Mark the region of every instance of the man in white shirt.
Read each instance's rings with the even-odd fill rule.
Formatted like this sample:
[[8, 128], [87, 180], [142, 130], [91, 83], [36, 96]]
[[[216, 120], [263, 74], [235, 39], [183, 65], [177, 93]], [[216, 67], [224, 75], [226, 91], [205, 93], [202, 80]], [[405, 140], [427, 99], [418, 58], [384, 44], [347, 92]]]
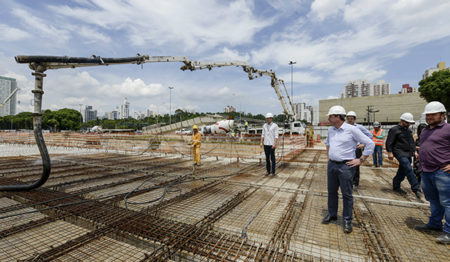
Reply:
[[[328, 135], [325, 142], [327, 149], [329, 159], [327, 167], [328, 208], [328, 215], [323, 219], [322, 223], [327, 224], [334, 220], [337, 220], [338, 202], [338, 189], [341, 188], [343, 199], [343, 207], [344, 233], [352, 233], [352, 214], [353, 206], [352, 185], [355, 167], [361, 165], [374, 150], [374, 142], [353, 125], [345, 124], [345, 118], [346, 114], [345, 109], [341, 106], [332, 106], [328, 113], [328, 119], [332, 126], [328, 130]], [[358, 144], [366, 144], [361, 158], [356, 158], [355, 149]]]
[[278, 125], [275, 123], [273, 123], [273, 113], [266, 113], [266, 122], [263, 126], [263, 130], [262, 132], [260, 146], [263, 147], [264, 145], [264, 150], [266, 158], [266, 165], [267, 175], [271, 174], [275, 177], [275, 167], [276, 163], [275, 156], [275, 150], [277, 146], [278, 136]]

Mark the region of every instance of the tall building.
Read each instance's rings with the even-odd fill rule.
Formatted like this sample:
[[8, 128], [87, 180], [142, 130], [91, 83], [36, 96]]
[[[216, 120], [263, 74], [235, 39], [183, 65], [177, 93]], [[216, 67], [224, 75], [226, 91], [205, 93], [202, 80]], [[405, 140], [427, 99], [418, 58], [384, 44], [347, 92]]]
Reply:
[[296, 116], [296, 120], [304, 120], [307, 122], [312, 123], [314, 118], [314, 108], [311, 106], [306, 106], [306, 103], [295, 103], [293, 104], [294, 108], [294, 113]]
[[224, 112], [227, 113], [236, 112], [236, 109], [232, 106], [228, 105], [224, 108]]
[[[430, 68], [426, 70], [425, 71], [423, 75], [423, 78], [421, 79], [424, 79], [430, 76], [435, 72], [439, 72], [438, 71], [446, 69], [446, 65], [446, 63], [444, 62], [439, 62], [436, 67], [437, 68]], [[448, 69], [450, 69], [450, 68], [447, 68]]]
[[125, 119], [129, 117], [130, 115], [130, 104], [127, 99], [126, 96], [120, 108], [120, 119]]
[[369, 96], [390, 95], [390, 84], [383, 80], [378, 80], [373, 84], [366, 80], [356, 80], [350, 82], [344, 86], [344, 91], [341, 96], [342, 98], [359, 97]]
[[373, 88], [371, 84], [366, 80], [357, 80], [349, 82], [346, 86], [345, 84], [344, 89], [343, 97], [346, 98], [351, 97], [372, 96], [373, 94]]
[[119, 119], [119, 112], [118, 110], [114, 110], [108, 113], [108, 117], [106, 117], [110, 120], [115, 120]]
[[[0, 103], [3, 103], [17, 87], [17, 84], [16, 79], [12, 78], [4, 77], [0, 76]], [[16, 92], [1, 109], [0, 107], [0, 116], [14, 115], [16, 114], [17, 94]]]
[[146, 111], [145, 117], [152, 117], [154, 113], [152, 110], [148, 109]]
[[387, 83], [383, 80], [377, 80], [375, 84], [373, 86], [373, 94], [374, 96], [385, 95], [389, 95], [390, 93], [390, 83]]
[[87, 106], [85, 107], [84, 118], [84, 122], [87, 122], [98, 119], [97, 118], [97, 110], [93, 110], [93, 107], [91, 106]]

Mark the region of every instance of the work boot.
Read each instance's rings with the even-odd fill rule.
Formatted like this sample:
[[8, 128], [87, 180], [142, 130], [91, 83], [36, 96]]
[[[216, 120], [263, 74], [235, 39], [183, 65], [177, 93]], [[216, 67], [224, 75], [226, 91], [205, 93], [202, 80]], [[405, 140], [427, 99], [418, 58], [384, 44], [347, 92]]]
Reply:
[[344, 233], [348, 233], [347, 234], [352, 232], [352, 221], [344, 221], [344, 227], [343, 225], [344, 231]]
[[417, 191], [416, 193], [415, 191], [415, 195], [418, 200], [422, 202], [423, 202], [423, 194], [421, 192]]
[[332, 221], [333, 221], [337, 220], [337, 217], [336, 216], [332, 216], [328, 215], [322, 220], [322, 224], [328, 224]]
[[450, 244], [450, 233], [445, 233], [443, 234], [438, 237], [437, 238], [437, 242], [441, 244]]
[[414, 228], [419, 231], [442, 231], [442, 228], [437, 227], [433, 227], [427, 224], [418, 224], [420, 225], [416, 225]]
[[402, 195], [406, 195], [408, 193], [406, 191], [400, 188], [396, 189], [394, 189], [394, 192], [396, 192]]

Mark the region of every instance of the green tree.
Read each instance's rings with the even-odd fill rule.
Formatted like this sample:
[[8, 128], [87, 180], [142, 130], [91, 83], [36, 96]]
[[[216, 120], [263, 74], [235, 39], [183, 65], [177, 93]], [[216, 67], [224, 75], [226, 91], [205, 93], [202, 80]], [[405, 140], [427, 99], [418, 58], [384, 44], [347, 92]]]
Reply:
[[[434, 101], [438, 101], [442, 103], [446, 108], [448, 112], [450, 109], [450, 70], [442, 70], [435, 72], [431, 76], [424, 79], [419, 82], [419, 88], [420, 96], [424, 98], [428, 102]], [[447, 121], [450, 121], [450, 120], [447, 116]]]

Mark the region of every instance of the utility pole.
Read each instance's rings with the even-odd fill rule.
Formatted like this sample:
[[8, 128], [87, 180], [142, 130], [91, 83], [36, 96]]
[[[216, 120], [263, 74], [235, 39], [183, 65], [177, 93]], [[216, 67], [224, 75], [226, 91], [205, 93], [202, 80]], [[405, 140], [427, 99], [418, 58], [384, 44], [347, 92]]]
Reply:
[[169, 101], [170, 99], [169, 104], [169, 124], [171, 124], [171, 92], [173, 88], [174, 90], [174, 87], [170, 87], [169, 85], [168, 89], [169, 87]]
[[293, 102], [293, 65], [297, 63], [295, 61], [291, 61], [290, 60], [289, 65], [291, 65], [291, 96]]
[[381, 111], [377, 109], [375, 109], [377, 110], [373, 109], [373, 105], [368, 105], [367, 108], [367, 125], [369, 126], [371, 122], [370, 119], [370, 115], [372, 112], [373, 116], [373, 121], [375, 121], [375, 113]]
[[81, 114], [80, 123], [80, 131], [81, 129], [83, 120], [82, 111], [82, 105], [84, 104], [79, 104], [80, 108], [80, 116]]

